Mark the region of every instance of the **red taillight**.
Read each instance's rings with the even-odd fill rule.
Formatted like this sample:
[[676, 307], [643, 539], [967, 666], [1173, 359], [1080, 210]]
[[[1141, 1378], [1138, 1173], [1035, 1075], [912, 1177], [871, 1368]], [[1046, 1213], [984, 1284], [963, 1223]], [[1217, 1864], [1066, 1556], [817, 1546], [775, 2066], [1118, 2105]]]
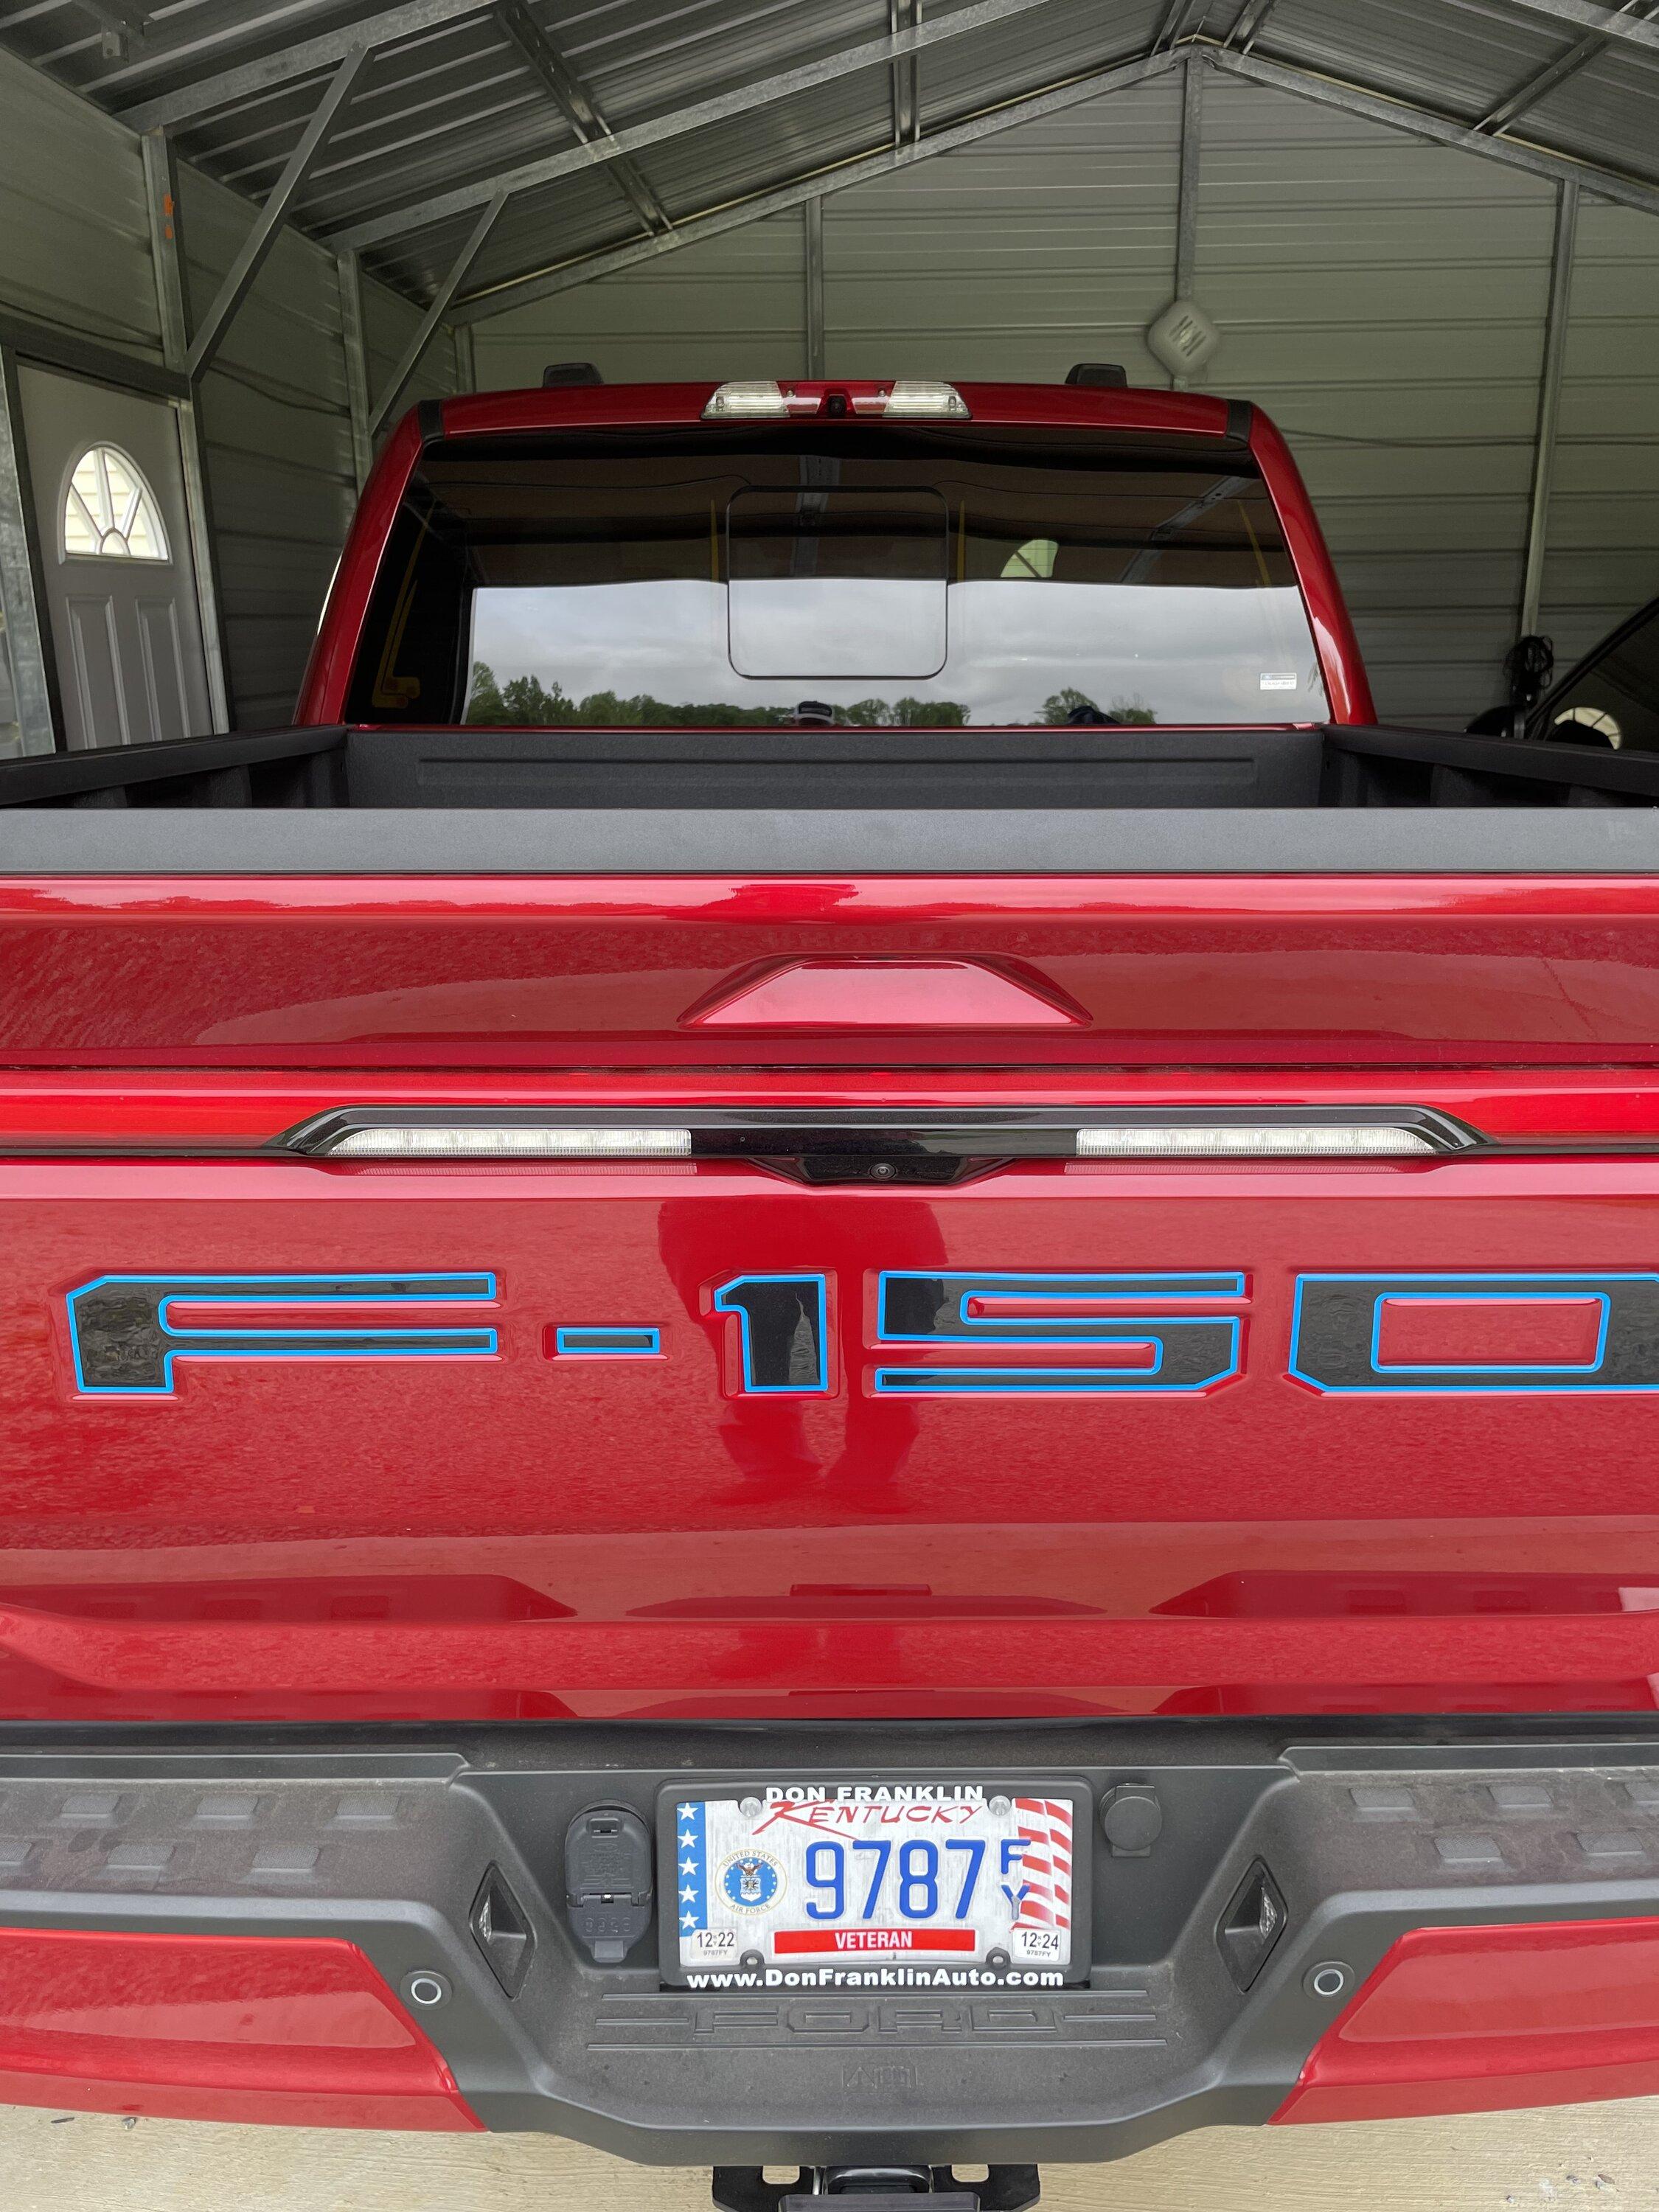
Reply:
[[1659, 1921], [1647, 1919], [1417, 1929], [1399, 1939], [1314, 2051], [1289, 2099], [1274, 2117], [1278, 2123], [1371, 2118], [1498, 2110], [1659, 2092]]
[[0, 1929], [0, 2102], [167, 2118], [457, 2131], [481, 2125], [462, 2100], [443, 2058], [404, 2010], [363, 1953], [343, 1940]]

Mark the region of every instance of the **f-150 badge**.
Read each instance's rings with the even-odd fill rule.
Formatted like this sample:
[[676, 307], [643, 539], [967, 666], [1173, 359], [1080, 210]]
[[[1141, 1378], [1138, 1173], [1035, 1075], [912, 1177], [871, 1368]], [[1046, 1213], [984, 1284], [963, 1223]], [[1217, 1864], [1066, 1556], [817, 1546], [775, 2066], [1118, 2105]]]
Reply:
[[[1241, 1374], [1249, 1287], [1242, 1271], [1209, 1273], [889, 1272], [878, 1277], [866, 1380], [872, 1395], [892, 1398], [1205, 1395]], [[1629, 1393], [1659, 1389], [1659, 1273], [1351, 1273], [1298, 1275], [1283, 1374], [1320, 1395]], [[67, 1316], [76, 1390], [87, 1397], [170, 1397], [179, 1361], [491, 1358], [499, 1355], [494, 1273], [105, 1274], [67, 1292]], [[835, 1391], [842, 1364], [832, 1337], [828, 1273], [735, 1275], [712, 1291], [712, 1316], [736, 1330], [736, 1394], [807, 1398]], [[549, 1330], [559, 1358], [663, 1357], [663, 1328], [656, 1319], [623, 1326], [561, 1322]], [[1427, 1306], [1455, 1340], [1443, 1359], [1401, 1351], [1394, 1329]], [[1526, 1357], [1509, 1356], [1517, 1327], [1527, 1337]], [[459, 1308], [453, 1325], [434, 1323], [433, 1310]], [[1559, 1321], [1559, 1354], [1547, 1343]]]

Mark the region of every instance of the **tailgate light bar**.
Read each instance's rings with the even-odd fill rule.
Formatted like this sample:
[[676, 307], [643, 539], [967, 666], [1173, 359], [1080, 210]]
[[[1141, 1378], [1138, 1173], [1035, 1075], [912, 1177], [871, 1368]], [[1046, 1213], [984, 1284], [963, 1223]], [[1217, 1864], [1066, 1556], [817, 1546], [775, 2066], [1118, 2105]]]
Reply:
[[1173, 1125], [1091, 1125], [1078, 1129], [1077, 1149], [1079, 1158], [1105, 1158], [1401, 1157], [1425, 1154], [1448, 1149], [1425, 1130], [1403, 1124], [1366, 1126], [1267, 1123], [1203, 1127]]
[[301, 1124], [277, 1140], [277, 1149], [313, 1158], [348, 1161], [496, 1160], [749, 1160], [810, 1182], [896, 1181], [944, 1182], [1012, 1160], [1354, 1159], [1426, 1158], [1481, 1146], [1480, 1133], [1448, 1115], [1422, 1108], [1121, 1109], [1109, 1123], [1066, 1108], [985, 1109], [965, 1112], [844, 1109], [638, 1109], [611, 1117], [592, 1109], [343, 1108]]
[[954, 385], [934, 380], [900, 379], [890, 381], [830, 380], [814, 379], [781, 383], [775, 380], [738, 380], [720, 384], [703, 407], [703, 419], [729, 421], [827, 416], [908, 419], [969, 419], [970, 411]]
[[689, 1127], [558, 1127], [465, 1121], [443, 1124], [392, 1122], [348, 1129], [319, 1148], [331, 1157], [388, 1159], [431, 1158], [592, 1159], [685, 1158], [692, 1152], [693, 1133]]

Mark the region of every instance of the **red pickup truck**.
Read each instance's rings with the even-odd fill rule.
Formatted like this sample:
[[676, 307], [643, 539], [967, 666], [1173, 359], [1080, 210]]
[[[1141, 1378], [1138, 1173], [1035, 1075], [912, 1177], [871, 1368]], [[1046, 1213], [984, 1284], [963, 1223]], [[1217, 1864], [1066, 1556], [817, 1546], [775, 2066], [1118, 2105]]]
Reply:
[[897, 381], [555, 387], [424, 404], [390, 439], [345, 549], [294, 728], [0, 767], [0, 1340], [6, 1351], [0, 1585], [0, 2100], [150, 2114], [562, 2132], [646, 2160], [710, 2163], [732, 2212], [774, 2205], [780, 2162], [822, 2191], [975, 2195], [986, 2212], [1030, 2203], [1036, 2160], [1106, 2158], [1188, 2126], [1504, 2106], [1659, 2089], [1659, 757], [1613, 746], [1380, 727], [1318, 527], [1281, 438], [1250, 404], [1161, 392]]

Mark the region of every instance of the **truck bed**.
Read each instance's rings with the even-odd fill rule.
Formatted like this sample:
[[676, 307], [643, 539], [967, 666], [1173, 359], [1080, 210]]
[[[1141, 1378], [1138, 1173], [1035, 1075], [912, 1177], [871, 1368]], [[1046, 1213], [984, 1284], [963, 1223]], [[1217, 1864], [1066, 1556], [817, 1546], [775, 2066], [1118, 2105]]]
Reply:
[[331, 725], [0, 763], [0, 874], [718, 874], [1004, 875], [1401, 872], [1620, 874], [1659, 866], [1659, 756], [1416, 729], [720, 732], [380, 730]]
[[336, 724], [0, 763], [0, 809], [405, 810], [778, 814], [969, 812], [1042, 816], [1078, 812], [1468, 809], [1649, 808], [1659, 803], [1659, 755], [1402, 727], [868, 731], [384, 730]]

